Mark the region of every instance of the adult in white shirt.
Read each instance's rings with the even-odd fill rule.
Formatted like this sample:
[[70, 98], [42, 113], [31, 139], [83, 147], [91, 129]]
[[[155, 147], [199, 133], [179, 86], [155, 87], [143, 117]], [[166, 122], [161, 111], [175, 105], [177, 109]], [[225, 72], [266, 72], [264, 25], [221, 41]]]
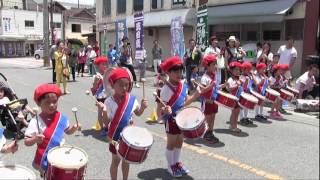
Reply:
[[279, 64], [288, 64], [289, 66], [289, 71], [286, 72], [285, 77], [288, 79], [292, 79], [291, 72], [292, 67], [293, 67], [295, 62], [296, 62], [297, 55], [297, 51], [296, 50], [293, 46], [294, 42], [294, 39], [290, 37], [288, 37], [287, 44], [285, 45], [280, 46], [279, 50], [278, 51], [279, 56], [280, 54]]
[[317, 67], [317, 65], [311, 65], [307, 71], [296, 80], [296, 85], [295, 87], [298, 91], [299, 89], [299, 99], [302, 99], [305, 94], [313, 90], [314, 87], [316, 83], [315, 76], [318, 72], [319, 71]]
[[[221, 53], [221, 51], [218, 46], [218, 40], [216, 36], [212, 36], [210, 39], [210, 44], [208, 48], [206, 48], [204, 55], [206, 56], [212, 54], [216, 55], [217, 59], [218, 59], [222, 58]], [[223, 69], [217, 67], [217, 80], [220, 82], [224, 82], [224, 76], [223, 78], [222, 75], [223, 74], [225, 73], [222, 73]], [[223, 81], [221, 81], [222, 79]]]
[[91, 76], [93, 76], [94, 75], [96, 71], [95, 70], [94, 63], [93, 63], [95, 59], [97, 56], [96, 52], [94, 51], [91, 45], [88, 45], [87, 49], [88, 47], [87, 58], [88, 56], [89, 71]]

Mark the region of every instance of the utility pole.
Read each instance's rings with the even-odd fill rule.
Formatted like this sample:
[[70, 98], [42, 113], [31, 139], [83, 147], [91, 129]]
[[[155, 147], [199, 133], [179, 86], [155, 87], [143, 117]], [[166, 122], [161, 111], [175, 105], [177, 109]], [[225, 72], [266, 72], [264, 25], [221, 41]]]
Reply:
[[48, 0], [43, 0], [43, 30], [44, 48], [44, 58], [43, 56], [44, 62], [44, 67], [48, 67], [50, 66], [49, 57], [49, 23], [49, 19], [48, 14], [49, 16], [48, 9]]
[[51, 45], [54, 45], [55, 44], [54, 33], [54, 28], [55, 30], [53, 19], [53, 0], [50, 0], [50, 25], [51, 39]]
[[79, 1], [81, 0], [78, 0], [78, 10], [80, 8]]

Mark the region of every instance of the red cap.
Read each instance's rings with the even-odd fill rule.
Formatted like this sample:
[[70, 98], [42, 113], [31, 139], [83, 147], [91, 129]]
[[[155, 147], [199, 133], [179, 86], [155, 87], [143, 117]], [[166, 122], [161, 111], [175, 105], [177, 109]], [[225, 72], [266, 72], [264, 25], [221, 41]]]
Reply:
[[281, 69], [280, 68], [281, 65], [280, 64], [276, 64], [274, 65], [273, 65], [272, 69], [275, 70]]
[[281, 67], [278, 67], [282, 70], [286, 70], [285, 71], [289, 70], [289, 65], [287, 64], [280, 64], [279, 66]]
[[259, 70], [263, 69], [267, 67], [265, 63], [260, 63], [256, 65], [256, 69]]
[[128, 79], [130, 83], [132, 82], [131, 78], [131, 74], [129, 74], [129, 71], [127, 69], [123, 68], [117, 68], [113, 70], [112, 70], [109, 76], [109, 79], [108, 79], [111, 85], [113, 85], [114, 84], [116, 80], [124, 78]]
[[46, 94], [51, 93], [52, 93], [56, 94], [58, 98], [62, 95], [62, 93], [60, 89], [57, 85], [53, 84], [44, 84], [40, 85], [35, 89], [34, 94], [34, 101], [37, 102], [38, 102], [40, 97]]
[[252, 69], [252, 64], [248, 62], [244, 62], [242, 65], [242, 68], [245, 69]]
[[160, 67], [164, 72], [168, 72], [169, 70], [175, 66], [180, 65], [182, 65], [182, 61], [181, 61], [180, 57], [176, 56], [172, 56], [174, 57], [170, 57], [167, 59], [162, 63], [161, 63]]
[[232, 68], [233, 68], [237, 67], [242, 68], [242, 67], [241, 63], [235, 61], [230, 63], [229, 62], [229, 67]]
[[217, 60], [216, 55], [211, 54], [206, 56], [203, 58], [203, 65], [206, 67], [208, 67], [209, 63], [216, 62]]
[[104, 56], [100, 56], [102, 57], [97, 57], [94, 62], [94, 64], [99, 65], [101, 63], [103, 63], [108, 62], [108, 58]]

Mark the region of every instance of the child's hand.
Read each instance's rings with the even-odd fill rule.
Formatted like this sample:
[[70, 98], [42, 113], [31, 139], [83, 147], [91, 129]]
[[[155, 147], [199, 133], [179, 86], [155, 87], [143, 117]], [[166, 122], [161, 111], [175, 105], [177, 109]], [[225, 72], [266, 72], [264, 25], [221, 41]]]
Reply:
[[81, 124], [77, 123], [78, 124], [74, 124], [71, 128], [71, 131], [75, 132], [76, 131], [81, 131]]
[[10, 143], [7, 147], [7, 152], [15, 153], [18, 149], [18, 143], [17, 145], [16, 141], [14, 141]]
[[45, 137], [43, 134], [36, 134], [38, 135], [34, 136], [35, 143], [40, 144], [42, 143]]
[[141, 102], [141, 109], [143, 109], [143, 110], [147, 108], [148, 106], [148, 100], [143, 99]]
[[103, 110], [105, 106], [104, 103], [100, 102], [96, 102], [96, 107], [97, 105], [98, 109]]
[[164, 108], [162, 109], [164, 114], [167, 115], [168, 115], [172, 114], [172, 110], [171, 106], [164, 106], [166, 107], [162, 107]]

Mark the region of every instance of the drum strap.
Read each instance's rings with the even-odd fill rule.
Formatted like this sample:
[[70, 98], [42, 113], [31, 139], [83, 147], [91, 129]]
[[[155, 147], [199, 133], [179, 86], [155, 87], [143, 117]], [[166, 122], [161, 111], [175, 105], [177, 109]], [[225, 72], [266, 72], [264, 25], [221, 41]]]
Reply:
[[49, 124], [43, 133], [45, 137], [42, 143], [43, 144], [38, 145], [34, 161], [33, 163], [40, 167], [42, 170], [47, 171], [48, 166], [47, 155], [49, 151], [53, 148], [57, 146], [59, 146], [64, 134], [64, 130], [67, 128], [68, 122], [68, 118], [60, 113], [56, 112], [52, 123]]
[[136, 98], [136, 97], [131, 95], [128, 93], [126, 93], [125, 98], [119, 105], [118, 103], [118, 108], [110, 124], [108, 132], [108, 137], [113, 140], [118, 141], [120, 137], [120, 134], [123, 129], [123, 128], [127, 126], [132, 116], [132, 112]]
[[185, 99], [187, 95], [187, 89], [188, 91], [187, 84], [185, 83], [180, 82], [177, 88], [174, 92], [173, 96], [172, 96], [167, 104], [169, 107], [170, 105], [172, 109], [172, 113], [173, 114], [164, 116], [165, 121], [166, 120], [169, 120], [176, 116], [176, 112], [184, 105]]

